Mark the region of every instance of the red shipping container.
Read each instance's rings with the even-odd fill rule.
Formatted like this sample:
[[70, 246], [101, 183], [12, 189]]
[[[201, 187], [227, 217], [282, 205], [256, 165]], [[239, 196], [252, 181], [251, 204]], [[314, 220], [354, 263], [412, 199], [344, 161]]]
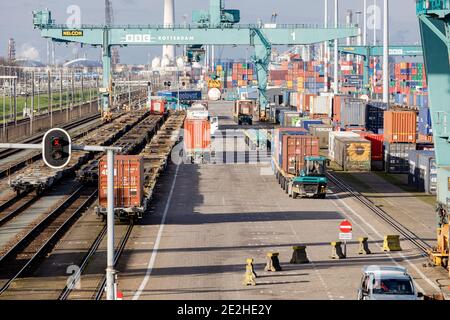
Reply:
[[369, 132], [359, 132], [359, 135], [367, 140], [371, 141], [371, 153], [372, 161], [382, 161], [383, 159], [383, 147], [384, 135], [382, 134], [376, 134]]
[[191, 152], [205, 151], [210, 148], [211, 142], [211, 137], [210, 124], [209, 120], [205, 119], [186, 119], [184, 125], [184, 137], [183, 137], [185, 149], [186, 151]]
[[164, 114], [165, 111], [166, 101], [162, 99], [151, 99], [150, 104], [150, 112], [153, 114]]
[[[129, 155], [116, 155], [114, 163], [114, 208], [126, 208], [139, 207], [142, 205], [144, 182], [144, 172], [143, 157], [141, 156]], [[103, 208], [107, 208], [107, 159], [105, 155], [99, 162], [99, 177], [98, 181], [99, 197], [99, 206]]]
[[417, 116], [415, 112], [411, 111], [384, 111], [384, 137], [386, 142], [393, 143], [415, 143], [416, 141]]
[[[292, 132], [302, 132], [306, 135], [309, 132], [305, 129], [300, 127], [282, 127], [274, 129], [273, 134], [273, 148], [279, 150], [279, 142], [280, 132], [287, 132], [285, 131]], [[279, 163], [279, 152], [275, 150], [274, 154], [274, 158], [277, 163]]]
[[319, 156], [319, 138], [314, 136], [306, 135], [283, 135], [282, 148], [282, 170], [289, 174], [298, 175], [300, 170], [304, 168], [304, 160], [305, 156]]

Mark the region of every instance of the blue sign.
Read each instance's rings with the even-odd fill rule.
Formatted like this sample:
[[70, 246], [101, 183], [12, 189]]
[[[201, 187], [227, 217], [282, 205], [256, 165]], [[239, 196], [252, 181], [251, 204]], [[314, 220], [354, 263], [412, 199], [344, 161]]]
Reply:
[[159, 91], [157, 94], [158, 96], [169, 97], [177, 99], [179, 98], [181, 101], [192, 100], [200, 100], [202, 99], [202, 95], [201, 91], [195, 91], [191, 90], [187, 91], [185, 90], [181, 90], [179, 91]]

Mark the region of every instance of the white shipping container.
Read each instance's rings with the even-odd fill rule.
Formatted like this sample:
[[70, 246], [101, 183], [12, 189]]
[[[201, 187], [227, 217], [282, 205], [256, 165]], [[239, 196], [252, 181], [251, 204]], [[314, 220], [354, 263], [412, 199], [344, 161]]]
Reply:
[[335, 160], [334, 150], [335, 140], [336, 137], [360, 137], [360, 135], [350, 131], [333, 131], [329, 132], [328, 154], [330, 159], [333, 160]]
[[298, 103], [299, 105], [298, 98], [298, 93], [296, 92], [290, 92], [290, 105], [294, 107], [298, 108]]
[[187, 119], [207, 119], [209, 116], [209, 114], [206, 106], [196, 103], [198, 104], [193, 104], [192, 107], [187, 109]]
[[330, 118], [332, 115], [332, 100], [330, 97], [324, 96], [311, 96], [311, 100], [310, 109], [311, 114], [317, 114], [328, 115]]

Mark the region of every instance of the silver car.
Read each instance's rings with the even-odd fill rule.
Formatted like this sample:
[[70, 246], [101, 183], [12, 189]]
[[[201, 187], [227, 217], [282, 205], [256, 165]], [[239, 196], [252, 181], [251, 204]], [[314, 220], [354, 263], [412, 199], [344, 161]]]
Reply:
[[419, 300], [423, 297], [422, 293], [416, 291], [413, 280], [407, 272], [406, 268], [394, 266], [369, 266], [364, 268], [360, 286], [358, 292], [358, 300]]

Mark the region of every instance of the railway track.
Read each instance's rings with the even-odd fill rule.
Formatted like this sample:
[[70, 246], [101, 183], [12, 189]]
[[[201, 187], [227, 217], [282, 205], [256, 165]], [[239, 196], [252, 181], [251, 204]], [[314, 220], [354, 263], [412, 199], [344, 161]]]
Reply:
[[[74, 277], [70, 283], [66, 285], [59, 297], [58, 300], [66, 300], [70, 299], [71, 294], [77, 294], [77, 299], [92, 300], [101, 300], [105, 291], [106, 283], [106, 277], [103, 272], [105, 267], [102, 253], [106, 251], [106, 224], [97, 237], [82, 261], [76, 277]], [[90, 282], [97, 283], [92, 286], [93, 290], [86, 290], [81, 293], [74, 290], [77, 281], [80, 281], [89, 264], [91, 268], [95, 260], [99, 260], [104, 263], [94, 265], [98, 274], [93, 280], [91, 277]], [[132, 223], [127, 225], [122, 225], [116, 226], [116, 231], [121, 233], [119, 242], [115, 248], [114, 263], [116, 265], [119, 259], [122, 254], [129, 239], [134, 226]]]
[[[8, 176], [13, 173], [27, 165], [29, 163], [37, 160], [41, 158], [41, 151], [32, 151], [27, 155], [25, 159], [21, 159], [16, 162], [0, 165], [0, 178]], [[61, 128], [68, 130], [72, 130], [78, 127], [93, 121], [100, 119], [101, 115], [100, 114], [96, 114], [91, 116], [84, 118], [62, 125]], [[4, 149], [0, 151], [0, 160], [22, 152], [22, 150], [14, 149]], [[45, 132], [43, 132], [22, 141], [22, 143], [40, 143]], [[83, 132], [72, 137], [75, 138], [80, 136], [99, 127], [99, 124]], [[139, 95], [139, 92], [133, 94], [140, 96]]]
[[[4, 293], [15, 280], [29, 274], [42, 258], [50, 252], [63, 235], [65, 230], [76, 221], [76, 217], [97, 199], [97, 185], [78, 183], [78, 187], [74, 192], [16, 243], [0, 258], [0, 294]], [[104, 267], [103, 250], [99, 250], [104, 246], [106, 230], [104, 226], [98, 235], [81, 263], [79, 275], [83, 275], [84, 269], [99, 265], [95, 272], [95, 284], [87, 294], [83, 292], [83, 298], [90, 299], [101, 299], [104, 290], [105, 282], [103, 275]], [[135, 152], [146, 145], [151, 145], [151, 141], [160, 141], [161, 135], [154, 136], [161, 123], [162, 116], [149, 115], [145, 117], [116, 141], [113, 145], [133, 142], [139, 147], [129, 146], [129, 152]], [[119, 259], [124, 249], [133, 228], [133, 223], [126, 225], [118, 225], [119, 230], [116, 234], [120, 237], [116, 250], [115, 261]], [[168, 126], [161, 127], [163, 136], [169, 141], [172, 136], [167, 134], [167, 130], [171, 131], [179, 127], [184, 116], [176, 115], [173, 119], [169, 117]], [[60, 293], [59, 298], [64, 300], [70, 298], [74, 288], [69, 283]], [[87, 273], [92, 278], [91, 270]], [[92, 260], [98, 260], [98, 263], [93, 263]], [[174, 120], [177, 125], [172, 124]]]
[[428, 252], [431, 246], [423, 240], [417, 235], [415, 233], [399, 222], [388, 213], [374, 204], [374, 203], [360, 193], [338, 178], [330, 172], [327, 172], [327, 176], [331, 182], [344, 192], [356, 199], [371, 211], [393, 228], [403, 237], [410, 242], [416, 247], [420, 250], [422, 256], [428, 257]]
[[95, 187], [88, 187], [80, 185], [69, 197], [55, 208], [29, 231], [26, 235], [13, 245], [9, 249], [0, 259], [0, 273], [1, 275], [0, 294], [6, 291], [14, 280], [27, 274], [32, 268], [38, 260], [50, 251], [74, 220], [96, 199], [97, 191]]

